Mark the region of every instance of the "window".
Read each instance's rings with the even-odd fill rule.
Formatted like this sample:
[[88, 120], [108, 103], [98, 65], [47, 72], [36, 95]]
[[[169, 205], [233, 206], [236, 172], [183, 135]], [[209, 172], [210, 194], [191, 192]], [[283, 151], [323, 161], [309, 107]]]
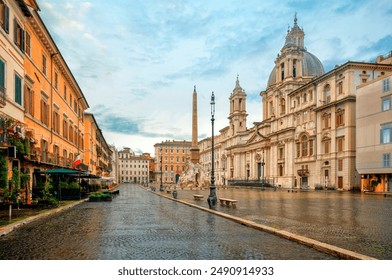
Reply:
[[63, 158], [65, 162], [67, 158], [67, 150], [65, 149], [63, 149]]
[[67, 117], [65, 116], [63, 116], [63, 138], [64, 136], [67, 140], [68, 138], [68, 128]]
[[67, 87], [68, 86], [64, 85], [64, 100], [67, 101]]
[[309, 101], [312, 101], [313, 99], [313, 91], [309, 91]]
[[284, 174], [284, 164], [278, 164], [278, 176], [283, 176]]
[[41, 161], [43, 162], [47, 162], [48, 145], [48, 142], [45, 140], [41, 140], [41, 150], [42, 148], [41, 155]]
[[323, 143], [324, 153], [326, 154], [330, 153], [330, 141], [324, 141]]
[[303, 157], [308, 155], [308, 139], [306, 135], [304, 135], [304, 137], [303, 135], [301, 139], [302, 151], [302, 155]]
[[295, 58], [293, 61], [293, 76], [295, 79], [296, 75], [296, 64], [297, 60]]
[[344, 160], [340, 159], [338, 161], [338, 171], [343, 171], [343, 161]]
[[345, 111], [343, 110], [338, 110], [336, 113], [336, 127], [343, 126], [344, 126], [344, 117]]
[[343, 93], [343, 82], [339, 82], [337, 88], [338, 95], [344, 94]]
[[285, 77], [284, 72], [284, 63], [282, 63], [281, 66], [281, 80], [283, 81]]
[[31, 56], [31, 37], [30, 35], [26, 30], [25, 35], [25, 51], [27, 55]]
[[282, 160], [285, 158], [284, 153], [284, 147], [279, 147], [279, 159]]
[[387, 98], [383, 98], [382, 101], [382, 111], [386, 111], [391, 110], [391, 98], [389, 97], [385, 97]]
[[0, 58], [0, 104], [6, 105], [5, 104], [5, 85], [5, 64]]
[[327, 104], [331, 102], [331, 86], [329, 85], [325, 85], [323, 94], [324, 100], [323, 99], [325, 105], [326, 104]]
[[54, 161], [54, 163], [57, 164], [59, 163], [59, 148], [56, 144], [54, 147], [54, 158], [55, 156]]
[[285, 114], [286, 108], [286, 103], [284, 98], [282, 98], [281, 101], [281, 115]]
[[392, 143], [392, 123], [387, 123], [389, 124], [385, 124], [381, 125], [380, 134], [380, 143], [383, 144]]
[[323, 124], [323, 129], [327, 129], [331, 127], [330, 126], [331, 121], [330, 123], [331, 118], [331, 114], [324, 114], [322, 118]]
[[54, 86], [57, 90], [58, 88], [58, 74], [56, 71], [54, 74]]
[[15, 76], [15, 102], [19, 104], [20, 105], [22, 105], [22, 80], [16, 73]]
[[55, 109], [53, 113], [53, 130], [58, 133], [60, 132], [60, 117], [58, 112], [58, 108], [55, 108]]
[[383, 92], [389, 92], [390, 90], [390, 83], [389, 78], [385, 79], [383, 81]]
[[30, 87], [26, 86], [25, 85], [24, 96], [24, 105], [25, 111], [26, 113], [32, 115], [30, 116], [34, 116], [34, 93], [32, 89]]
[[41, 112], [41, 122], [47, 126], [49, 126], [49, 108], [48, 99], [44, 97], [42, 97], [40, 106]]
[[7, 5], [1, 0], [0, 1], [0, 24], [2, 28], [3, 28], [6, 33], [9, 33], [9, 9]]
[[73, 142], [73, 131], [72, 122], [69, 126], [68, 135], [68, 140], [72, 142]]
[[24, 35], [24, 31], [15, 18], [14, 23], [14, 42], [23, 53], [25, 49]]
[[47, 60], [45, 55], [43, 53], [42, 56], [42, 71], [44, 75], [47, 75]]
[[389, 154], [383, 154], [383, 167], [386, 168], [390, 168], [391, 166], [390, 162], [391, 154], [387, 153]]
[[337, 138], [337, 152], [342, 152], [344, 147], [344, 137], [341, 137]]

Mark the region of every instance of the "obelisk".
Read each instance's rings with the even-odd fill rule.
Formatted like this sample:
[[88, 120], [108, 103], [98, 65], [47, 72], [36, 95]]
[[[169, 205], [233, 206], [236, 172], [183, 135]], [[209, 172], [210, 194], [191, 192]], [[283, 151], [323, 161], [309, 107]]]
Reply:
[[190, 150], [191, 154], [190, 155], [190, 159], [192, 163], [199, 163], [199, 157], [200, 159], [198, 144], [198, 129], [197, 108], [197, 97], [196, 86], [194, 86], [193, 96], [192, 103], [192, 145]]

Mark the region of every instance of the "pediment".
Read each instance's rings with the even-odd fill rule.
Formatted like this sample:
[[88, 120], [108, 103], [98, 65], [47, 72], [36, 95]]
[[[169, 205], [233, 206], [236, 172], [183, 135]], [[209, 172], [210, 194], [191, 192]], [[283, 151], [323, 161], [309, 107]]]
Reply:
[[248, 140], [247, 140], [246, 144], [250, 144], [259, 142], [266, 139], [267, 137], [264, 136], [257, 131], [254, 131]]

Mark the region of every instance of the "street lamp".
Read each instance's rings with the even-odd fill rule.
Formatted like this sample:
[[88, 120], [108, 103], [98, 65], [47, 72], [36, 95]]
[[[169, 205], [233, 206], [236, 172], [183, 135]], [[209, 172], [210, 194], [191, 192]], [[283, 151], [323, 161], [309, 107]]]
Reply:
[[264, 157], [264, 149], [262, 152], [262, 163], [261, 161], [262, 169], [262, 189], [266, 188], [265, 187], [265, 184], [264, 171], [265, 162]]
[[160, 152], [160, 191], [163, 191], [162, 178], [162, 147], [161, 145]]
[[214, 209], [216, 207], [217, 201], [214, 172], [214, 123], [215, 117], [214, 119], [215, 111], [215, 99], [214, 92], [212, 92], [210, 106], [211, 104], [211, 114], [212, 134], [212, 147], [211, 152], [212, 150], [211, 160], [212, 164], [211, 173], [211, 179], [210, 194], [208, 198], [208, 202], [209, 206], [210, 209]]

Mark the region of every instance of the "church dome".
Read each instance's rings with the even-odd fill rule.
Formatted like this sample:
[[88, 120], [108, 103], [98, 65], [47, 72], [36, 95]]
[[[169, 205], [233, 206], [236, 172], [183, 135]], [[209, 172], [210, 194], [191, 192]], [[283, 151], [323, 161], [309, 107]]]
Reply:
[[[295, 15], [294, 22], [294, 26], [288, 32], [286, 36], [285, 44], [282, 49], [276, 60], [276, 64], [270, 74], [268, 81], [267, 87], [268, 87], [278, 82], [277, 75], [277, 64], [279, 68], [279, 66], [284, 60], [288, 55], [295, 53], [295, 58], [301, 61], [300, 66], [302, 67], [296, 71], [296, 77], [300, 76], [307, 77], [312, 77], [324, 75], [325, 71], [323, 66], [319, 59], [314, 55], [306, 50], [304, 46], [304, 35], [303, 29], [300, 28], [297, 23], [297, 18]], [[290, 75], [294, 75], [291, 72]], [[288, 77], [289, 75], [285, 76]]]

